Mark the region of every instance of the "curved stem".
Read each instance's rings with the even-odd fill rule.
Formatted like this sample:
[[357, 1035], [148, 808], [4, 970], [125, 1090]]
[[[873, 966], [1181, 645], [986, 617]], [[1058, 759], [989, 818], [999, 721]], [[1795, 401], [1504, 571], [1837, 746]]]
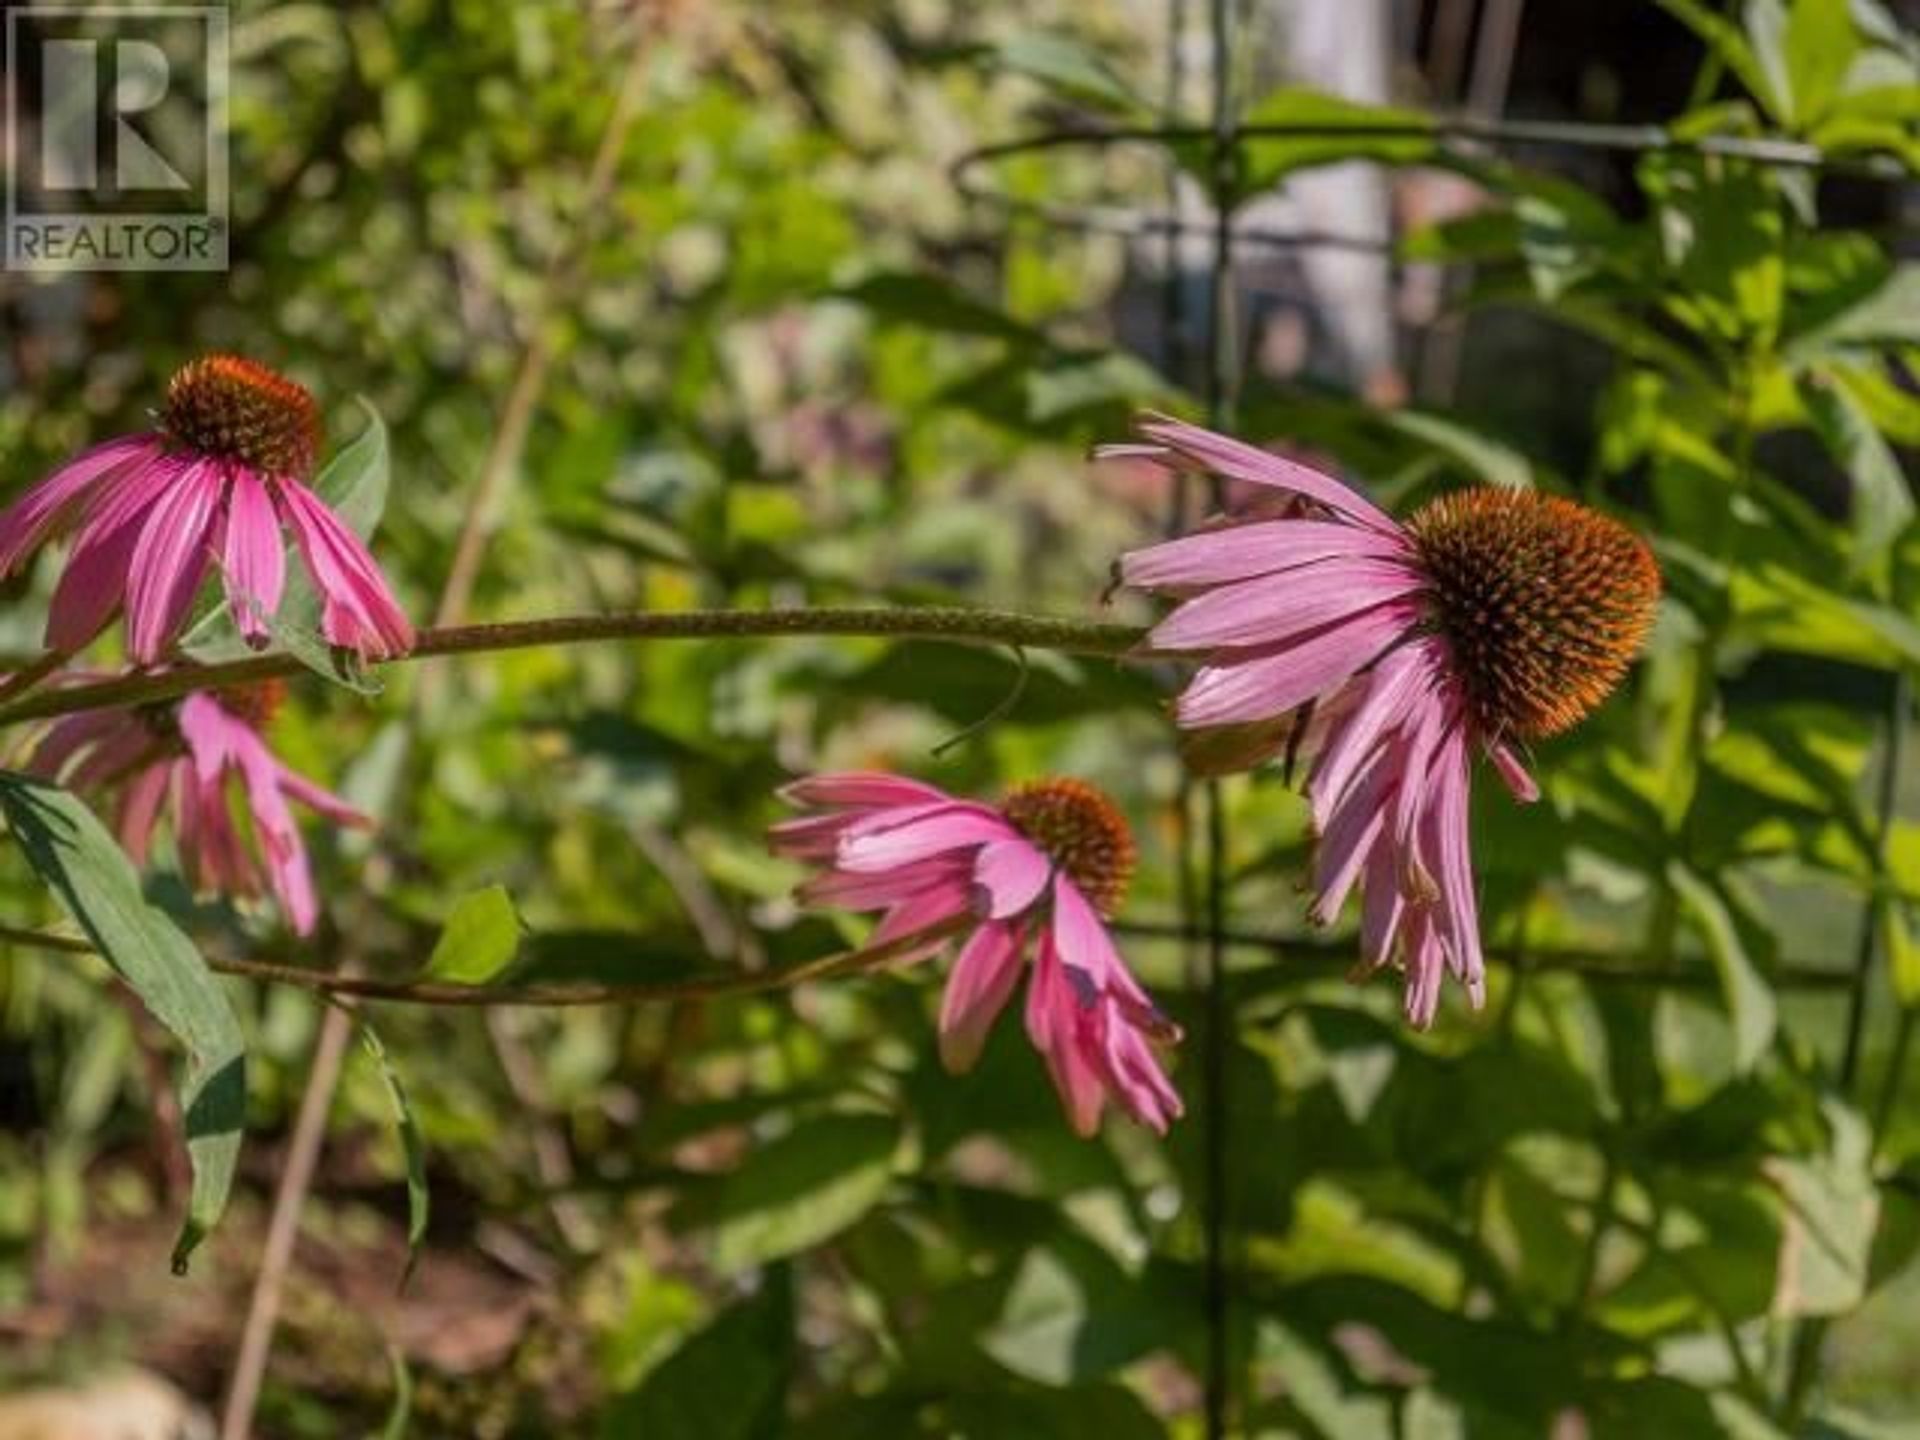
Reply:
[[[773, 610], [718, 609], [572, 616], [429, 629], [419, 633], [414, 651], [389, 663], [426, 658], [622, 640], [653, 641], [760, 638], [786, 636], [856, 636], [919, 639], [959, 644], [1006, 645], [1092, 656], [1148, 658], [1142, 627], [1110, 622], [957, 607], [798, 607]], [[195, 691], [250, 684], [299, 674], [304, 666], [291, 655], [273, 654], [217, 664], [188, 664], [36, 693], [0, 709], [0, 726], [94, 709], [161, 702]]]

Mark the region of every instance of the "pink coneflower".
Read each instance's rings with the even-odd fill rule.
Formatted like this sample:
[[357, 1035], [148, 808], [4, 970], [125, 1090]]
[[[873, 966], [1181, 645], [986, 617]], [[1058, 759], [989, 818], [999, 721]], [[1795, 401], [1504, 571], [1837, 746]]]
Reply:
[[1471, 757], [1483, 752], [1519, 800], [1538, 798], [1517, 747], [1569, 728], [1614, 690], [1643, 642], [1656, 610], [1661, 580], [1649, 547], [1621, 524], [1569, 501], [1522, 490], [1474, 489], [1438, 498], [1401, 523], [1337, 480], [1227, 437], [1165, 418], [1141, 425], [1146, 443], [1106, 447], [1099, 453], [1197, 469], [1287, 492], [1287, 509], [1272, 518], [1243, 519], [1125, 555], [1117, 566], [1121, 583], [1181, 599], [1148, 640], [1158, 650], [1205, 652], [1206, 661], [1178, 700], [1178, 723], [1198, 732], [1201, 750], [1247, 762], [1277, 754], [1313, 756], [1306, 787], [1318, 841], [1312, 919], [1330, 923], [1357, 882], [1362, 888], [1361, 953], [1367, 969], [1397, 957], [1406, 974], [1406, 1013], [1417, 1026], [1432, 1022], [1444, 971], [1460, 980], [1477, 1007], [1485, 984], [1467, 824]]
[[[110, 791], [118, 795], [117, 829], [122, 845], [138, 865], [145, 865], [158, 822], [169, 817], [182, 869], [197, 890], [243, 898], [272, 890], [297, 933], [310, 934], [318, 915], [306, 850], [288, 803], [294, 800], [339, 825], [365, 827], [372, 822], [339, 798], [292, 771], [272, 754], [259, 732], [281, 700], [284, 686], [272, 681], [246, 690], [195, 694], [179, 704], [83, 712], [55, 721], [29, 760], [28, 770], [83, 791]], [[244, 828], [235, 818], [236, 799], [250, 823]]]
[[77, 538], [49, 610], [46, 644], [69, 654], [90, 642], [120, 609], [126, 610], [129, 653], [138, 664], [156, 663], [184, 624], [210, 564], [219, 567], [233, 621], [249, 643], [263, 646], [282, 597], [286, 567], [283, 527], [291, 532], [322, 602], [322, 634], [328, 642], [375, 660], [406, 652], [413, 644], [413, 631], [363, 542], [307, 486], [322, 435], [317, 407], [307, 390], [264, 367], [233, 356], [215, 355], [189, 363], [172, 377], [157, 430], [111, 440], [80, 455], [39, 483], [0, 515], [0, 578], [12, 573], [48, 539], [73, 530]]
[[782, 792], [789, 801], [823, 812], [779, 825], [770, 834], [774, 852], [823, 866], [798, 892], [806, 904], [886, 912], [872, 939], [879, 944], [968, 916], [975, 920], [946, 984], [939, 1022], [942, 1059], [956, 1073], [975, 1063], [993, 1023], [1017, 987], [1029, 948], [1034, 952], [1024, 1008], [1027, 1033], [1045, 1060], [1075, 1130], [1093, 1134], [1109, 1097], [1140, 1122], [1162, 1133], [1182, 1108], [1150, 1044], [1178, 1037], [1125, 967], [1102, 921], [1123, 897], [1136, 853], [1125, 820], [1104, 794], [1075, 780], [1048, 780], [1015, 787], [997, 807], [955, 798], [931, 786], [884, 774], [836, 774], [803, 779]]

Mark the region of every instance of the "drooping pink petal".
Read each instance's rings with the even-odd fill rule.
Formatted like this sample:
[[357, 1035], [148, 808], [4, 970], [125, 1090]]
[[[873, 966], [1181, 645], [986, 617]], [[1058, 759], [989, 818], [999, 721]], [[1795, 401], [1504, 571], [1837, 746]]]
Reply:
[[1539, 787], [1514, 748], [1506, 742], [1496, 742], [1488, 746], [1487, 752], [1496, 772], [1516, 800], [1524, 805], [1538, 802], [1541, 794]]
[[1163, 445], [1191, 466], [1233, 479], [1282, 489], [1308, 498], [1386, 534], [1398, 536], [1404, 533], [1398, 523], [1358, 492], [1330, 476], [1228, 436], [1167, 417], [1154, 417], [1138, 425], [1140, 433], [1150, 441]]
[[0, 515], [0, 577], [14, 572], [30, 553], [100, 499], [102, 493], [160, 455], [163, 443], [153, 434], [140, 434], [114, 439], [87, 450], [32, 487]]
[[1320, 840], [1316, 860], [1316, 897], [1308, 913], [1315, 924], [1332, 924], [1384, 830], [1386, 817], [1383, 801], [1392, 764], [1376, 751], [1358, 777], [1349, 800], [1335, 811]]
[[361, 540], [335, 516], [318, 497], [298, 483], [282, 478], [276, 482], [275, 493], [294, 534], [306, 566], [323, 603], [322, 634], [329, 643], [351, 649], [368, 659], [383, 659], [406, 653], [413, 646], [413, 627], [393, 596], [381, 571]]
[[1024, 913], [1034, 904], [1052, 877], [1052, 864], [1029, 840], [1017, 836], [991, 842], [980, 849], [975, 863], [974, 880], [977, 888], [985, 897], [984, 913], [992, 920], [1003, 920]]
[[[887, 912], [868, 940], [869, 947], [887, 945], [969, 913], [970, 887], [963, 881], [926, 889], [899, 902]], [[894, 956], [893, 964], [905, 964], [935, 954], [947, 945], [952, 937], [944, 935], [926, 941]]]
[[1181, 725], [1193, 728], [1274, 718], [1323, 693], [1380, 658], [1383, 652], [1407, 633], [1412, 617], [1404, 608], [1389, 604], [1364, 612], [1278, 652], [1245, 659], [1228, 658], [1200, 669], [1177, 703], [1177, 717]]
[[1025, 1016], [1028, 1037], [1043, 1057], [1073, 1129], [1084, 1138], [1096, 1134], [1105, 1102], [1105, 1088], [1082, 1038], [1082, 1000], [1058, 954], [1052, 936], [1043, 931], [1029, 980]]
[[119, 842], [137, 868], [144, 868], [147, 863], [152, 838], [170, 787], [174, 761], [150, 765], [127, 782], [122, 793], [117, 830]]
[[67, 765], [79, 752], [129, 724], [131, 719], [124, 711], [96, 710], [64, 716], [54, 722], [40, 739], [24, 767], [27, 773], [57, 781]]
[[235, 465], [229, 469], [230, 481], [222, 542], [222, 559], [230, 613], [243, 638], [256, 648], [268, 642], [272, 618], [277, 614], [284, 590], [286, 553], [279, 520], [266, 484], [247, 466]]
[[359, 829], [373, 829], [375, 824], [374, 820], [347, 801], [276, 761], [278, 767], [279, 787], [288, 798], [306, 807], [322, 817], [342, 826]]
[[1373, 530], [1347, 524], [1299, 519], [1249, 522], [1202, 531], [1122, 555], [1118, 566], [1122, 583], [1138, 589], [1166, 589], [1218, 585], [1255, 578], [1330, 559], [1393, 559], [1407, 554], [1406, 543]]
[[1417, 684], [1425, 680], [1418, 644], [1401, 647], [1383, 658], [1364, 680], [1360, 701], [1338, 727], [1331, 730], [1307, 784], [1316, 824], [1325, 829], [1353, 778], [1387, 733], [1398, 727], [1417, 698]]
[[978, 929], [962, 948], [946, 984], [939, 1019], [939, 1043], [942, 1062], [951, 1073], [962, 1073], [976, 1064], [988, 1034], [1019, 981], [1022, 964], [1022, 933], [1015, 924], [989, 923]]
[[144, 665], [157, 662], [184, 622], [211, 558], [213, 532], [224, 482], [215, 464], [190, 465], [155, 503], [144, 524], [129, 561], [126, 597], [128, 648], [133, 660]]
[[1426, 819], [1428, 852], [1432, 854], [1443, 919], [1437, 928], [1450, 953], [1456, 973], [1465, 984], [1477, 1009], [1483, 994], [1484, 968], [1480, 940], [1477, 902], [1471, 865], [1467, 792], [1468, 753], [1464, 736], [1456, 732], [1440, 745], [1433, 767], [1432, 802]]
[[46, 633], [47, 645], [70, 653], [83, 647], [101, 631], [124, 601], [132, 555], [152, 509], [179, 479], [185, 467], [170, 457], [163, 457], [127, 475], [87, 513], [52, 598]]
[[1107, 1088], [1124, 1110], [1140, 1123], [1164, 1136], [1172, 1120], [1184, 1112], [1181, 1101], [1142, 1032], [1129, 1022], [1121, 1007], [1109, 1000], [1094, 1013], [1094, 1041], [1098, 1048]]

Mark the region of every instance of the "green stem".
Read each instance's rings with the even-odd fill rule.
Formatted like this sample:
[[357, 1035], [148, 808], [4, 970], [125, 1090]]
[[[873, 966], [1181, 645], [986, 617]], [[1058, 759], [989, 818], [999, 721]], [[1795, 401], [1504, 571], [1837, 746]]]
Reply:
[[[421, 630], [412, 652], [401, 660], [625, 640], [655, 641], [812, 636], [865, 636], [1025, 648], [1113, 658], [1148, 658], [1141, 627], [1109, 622], [955, 607], [803, 607], [773, 610], [719, 609], [571, 616]], [[101, 708], [155, 703], [198, 691], [251, 684], [301, 673], [302, 662], [283, 653], [215, 664], [184, 663], [166, 669], [43, 691], [0, 708], [0, 726]]]
[[[963, 915], [883, 943], [828, 955], [779, 969], [754, 972], [730, 972], [672, 981], [607, 984], [570, 983], [487, 986], [416, 980], [400, 981], [322, 971], [292, 965], [224, 958], [209, 958], [208, 967], [219, 974], [310, 990], [326, 996], [374, 1002], [472, 1008], [515, 1006], [569, 1007], [651, 1003], [728, 997], [782, 990], [807, 982], [877, 969], [902, 959], [923, 947], [950, 939], [975, 922]], [[83, 939], [0, 926], [0, 941], [69, 954], [96, 954], [94, 947]]]

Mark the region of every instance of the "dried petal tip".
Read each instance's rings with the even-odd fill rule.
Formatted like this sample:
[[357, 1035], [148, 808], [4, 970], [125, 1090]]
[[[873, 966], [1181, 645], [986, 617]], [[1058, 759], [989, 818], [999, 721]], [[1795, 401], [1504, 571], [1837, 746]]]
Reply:
[[1123, 899], [1138, 856], [1127, 822], [1117, 806], [1103, 792], [1079, 780], [1050, 779], [1021, 784], [1010, 791], [999, 807], [1006, 820], [1062, 869], [1089, 903], [1102, 914], [1111, 915]]
[[1445, 638], [1484, 736], [1536, 740], [1568, 729], [1605, 699], [1620, 682], [1651, 627], [1662, 586], [1657, 565], [1646, 543], [1617, 521], [1569, 501], [1528, 491], [1482, 488], [1445, 495], [1414, 514], [1407, 523], [1428, 578], [1434, 625]]
[[262, 474], [305, 480], [313, 469], [322, 435], [318, 408], [308, 390], [266, 367], [233, 355], [216, 354], [196, 360], [179, 369], [169, 382], [162, 427], [178, 443], [199, 455], [237, 461]]

